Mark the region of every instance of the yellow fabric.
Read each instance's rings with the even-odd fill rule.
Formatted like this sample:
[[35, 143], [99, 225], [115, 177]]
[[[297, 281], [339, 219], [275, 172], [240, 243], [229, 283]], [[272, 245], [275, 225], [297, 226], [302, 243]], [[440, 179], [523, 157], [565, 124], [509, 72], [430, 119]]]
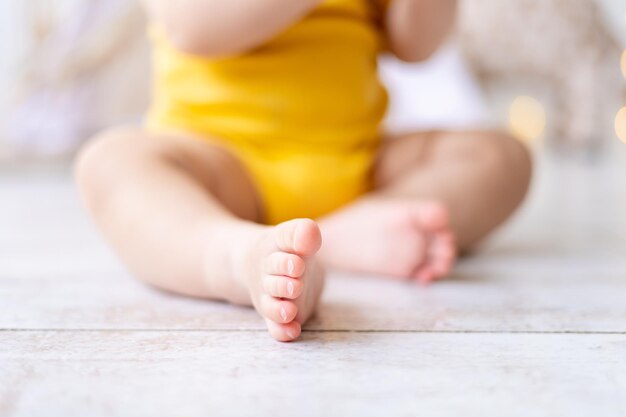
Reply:
[[148, 128], [158, 130], [173, 129], [191, 132], [230, 149], [246, 166], [264, 201], [265, 222], [273, 224], [295, 217], [319, 217], [349, 202], [370, 189], [370, 173], [379, 142], [378, 127], [386, 109], [387, 95], [377, 78], [376, 56], [382, 46], [374, 9], [368, 0], [327, 0], [303, 19], [263, 46], [237, 56], [215, 59], [187, 55], [176, 50], [157, 27], [150, 29], [154, 45], [154, 100], [147, 118]]

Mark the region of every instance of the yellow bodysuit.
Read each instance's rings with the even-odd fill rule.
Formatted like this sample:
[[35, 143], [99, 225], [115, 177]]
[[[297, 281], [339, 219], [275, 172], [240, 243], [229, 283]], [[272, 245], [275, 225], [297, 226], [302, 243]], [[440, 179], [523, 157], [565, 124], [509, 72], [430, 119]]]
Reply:
[[265, 222], [271, 224], [298, 217], [319, 217], [353, 200], [371, 188], [371, 170], [380, 140], [379, 126], [387, 105], [386, 92], [378, 80], [376, 62], [382, 39], [373, 2], [366, 0], [326, 0], [304, 18], [264, 45], [236, 56], [216, 59], [187, 55], [175, 49], [159, 28], [153, 27], [151, 33], [154, 45], [154, 99], [147, 118], [147, 128], [159, 131], [169, 130], [186, 131], [227, 148], [243, 162], [263, 199]]

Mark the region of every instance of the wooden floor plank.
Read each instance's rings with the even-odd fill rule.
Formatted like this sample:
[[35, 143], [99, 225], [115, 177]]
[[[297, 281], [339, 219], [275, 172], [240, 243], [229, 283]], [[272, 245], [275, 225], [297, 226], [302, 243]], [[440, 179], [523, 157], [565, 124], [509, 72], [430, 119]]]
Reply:
[[71, 417], [120, 415], [157, 417], [174, 415], [273, 416], [406, 416], [413, 415], [482, 417], [486, 415], [529, 416], [616, 416], [626, 414], [626, 335], [529, 335], [314, 332], [305, 334], [300, 344], [282, 344], [272, 341], [265, 332], [133, 332], [66, 332], [0, 332], [0, 415], [17, 417], [39, 415], [45, 407], [47, 417]]
[[[364, 277], [332, 275], [317, 316], [306, 327], [310, 329], [338, 330], [495, 331], [579, 331], [626, 332], [626, 304], [623, 299], [626, 292], [626, 274], [592, 276], [583, 272], [569, 276], [539, 275], [527, 280], [523, 277], [503, 279], [497, 274], [464, 273], [462, 268], [455, 279], [428, 288]], [[130, 277], [90, 276], [31, 279], [26, 282], [17, 279], [0, 279], [0, 304], [4, 308], [0, 320], [0, 328], [37, 329], [261, 329], [265, 326], [256, 313], [251, 310], [219, 303], [188, 299], [147, 288]]]
[[626, 415], [626, 224], [626, 163], [596, 166], [558, 164], [543, 160], [537, 165], [541, 174], [530, 199], [519, 215], [470, 258], [464, 259], [450, 279], [426, 288], [376, 278], [332, 273], [318, 316], [308, 324], [301, 342], [290, 344], [273, 343], [253, 310], [170, 295], [147, 287], [128, 275], [91, 226], [79, 206], [67, 171], [35, 175], [0, 174], [0, 416], [71, 416], [271, 415], [454, 416], [583, 416]]

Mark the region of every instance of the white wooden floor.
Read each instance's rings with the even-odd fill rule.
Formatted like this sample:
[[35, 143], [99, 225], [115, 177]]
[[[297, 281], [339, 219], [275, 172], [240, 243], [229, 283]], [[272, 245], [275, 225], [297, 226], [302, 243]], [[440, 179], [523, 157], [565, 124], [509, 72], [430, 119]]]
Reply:
[[256, 312], [227, 305], [183, 298], [146, 287], [129, 276], [103, 244], [80, 210], [67, 171], [0, 172], [0, 416], [250, 416], [415, 416], [626, 416], [626, 158], [612, 151], [606, 161], [594, 167], [578, 162], [541, 159], [532, 196], [520, 214], [475, 256], [462, 261], [452, 279], [426, 288], [373, 278], [332, 274], [318, 317], [307, 326], [301, 341], [284, 345], [270, 340]]

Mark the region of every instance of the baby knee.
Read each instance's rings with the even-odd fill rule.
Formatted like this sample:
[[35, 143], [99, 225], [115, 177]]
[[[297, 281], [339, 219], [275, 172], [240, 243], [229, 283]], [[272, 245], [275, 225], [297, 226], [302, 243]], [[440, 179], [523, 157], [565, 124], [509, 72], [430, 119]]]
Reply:
[[504, 159], [507, 164], [507, 169], [512, 173], [515, 178], [516, 183], [520, 184], [520, 187], [526, 189], [530, 182], [532, 174], [532, 157], [529, 149], [523, 142], [509, 135], [503, 135], [503, 142], [505, 145], [505, 154]]
[[482, 139], [478, 141], [475, 155], [484, 164], [486, 168], [492, 170], [494, 175], [500, 175], [506, 177], [514, 177], [518, 183], [527, 183], [530, 179], [532, 168], [531, 155], [526, 145], [513, 137], [504, 133], [494, 132], [485, 134]]
[[504, 134], [496, 134], [493, 141], [494, 153], [499, 162], [493, 164], [493, 170], [489, 175], [500, 179], [501, 187], [516, 205], [522, 201], [526, 195], [530, 185], [532, 174], [532, 161], [530, 152], [526, 145], [514, 137]]
[[91, 206], [109, 189], [108, 184], [115, 171], [116, 163], [119, 159], [123, 144], [122, 145], [123, 138], [117, 134], [103, 133], [89, 140], [79, 151], [74, 162], [74, 177], [79, 189], [80, 194], [88, 205]]

